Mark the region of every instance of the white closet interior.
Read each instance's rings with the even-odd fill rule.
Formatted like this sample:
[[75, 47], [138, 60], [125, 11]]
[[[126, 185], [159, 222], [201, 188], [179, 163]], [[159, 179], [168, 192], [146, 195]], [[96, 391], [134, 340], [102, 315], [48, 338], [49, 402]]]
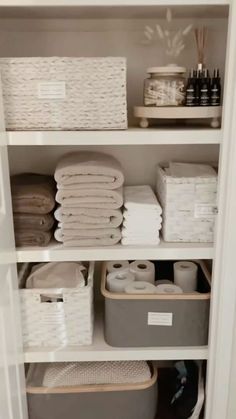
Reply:
[[[121, 1], [118, 7], [115, 1], [71, 1], [69, 6], [66, 0], [56, 2], [58, 6], [52, 5], [53, 1], [35, 2], [29, 0], [0, 2], [0, 57], [65, 56], [127, 56], [127, 87], [129, 130], [125, 131], [77, 131], [50, 131], [7, 132], [3, 135], [2, 145], [8, 145], [8, 157], [4, 153], [4, 166], [8, 158], [10, 175], [25, 172], [35, 172], [53, 175], [58, 159], [69, 151], [94, 150], [111, 154], [119, 160], [123, 167], [126, 185], [149, 184], [155, 188], [155, 167], [159, 162], [174, 161], [219, 163], [225, 139], [224, 118], [222, 128], [213, 129], [204, 121], [184, 123], [173, 121], [166, 123], [161, 122], [148, 129], [138, 128], [138, 122], [133, 116], [133, 106], [142, 104], [143, 86], [147, 67], [166, 64], [166, 57], [160, 44], [149, 46], [143, 44], [145, 26], [164, 22], [167, 2], [171, 7], [176, 28], [184, 27], [191, 23], [197, 26], [206, 26], [209, 30], [207, 54], [207, 65], [209, 69], [220, 68], [223, 87], [226, 83], [230, 69], [226, 67], [227, 39], [229, 24], [229, 1], [223, 0], [195, 1], [179, 0], [165, 2], [161, 1]], [[10, 262], [31, 262], [54, 261], [128, 259], [203, 259], [211, 261], [215, 254], [213, 244], [162, 243], [159, 247], [126, 247], [119, 245], [109, 248], [63, 249], [62, 245], [53, 242], [48, 248], [22, 248], [14, 250], [14, 257], [9, 256]], [[96, 315], [94, 344], [89, 347], [71, 348], [25, 348], [23, 357], [25, 362], [125, 360], [142, 360], [209, 359], [214, 352], [207, 347], [135, 348], [112, 348], [105, 343], [103, 333], [102, 316]], [[192, 33], [187, 39], [186, 48], [177, 63], [190, 69], [196, 65], [197, 59], [194, 36]], [[211, 345], [215, 338], [216, 313], [220, 287], [218, 275], [217, 281], [213, 288], [212, 296], [214, 307], [211, 317], [210, 339]], [[212, 372], [208, 390], [212, 398]], [[206, 419], [213, 419], [208, 407]], [[222, 199], [223, 191], [219, 188], [219, 195]], [[225, 95], [224, 104], [228, 101]], [[225, 181], [219, 185], [225, 185]]]

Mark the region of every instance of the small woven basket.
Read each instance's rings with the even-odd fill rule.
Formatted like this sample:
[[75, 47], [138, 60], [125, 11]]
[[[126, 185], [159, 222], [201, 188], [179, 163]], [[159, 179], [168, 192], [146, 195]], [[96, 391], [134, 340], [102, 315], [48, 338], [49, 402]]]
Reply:
[[[23, 343], [27, 346], [42, 346], [46, 347], [68, 345], [88, 345], [92, 344], [93, 328], [94, 317], [93, 310], [93, 285], [94, 263], [90, 262], [88, 266], [87, 285], [81, 288], [43, 289], [25, 289], [24, 286], [31, 269], [31, 265], [27, 263], [22, 265], [19, 274], [19, 282], [21, 305], [21, 312], [23, 335]], [[55, 296], [55, 300], [60, 296], [60, 302], [49, 302], [45, 301], [45, 295]]]
[[157, 166], [156, 191], [163, 209], [163, 223], [162, 234], [165, 241], [170, 242], [214, 242], [214, 237], [215, 214], [217, 213], [217, 176], [213, 177], [192, 177], [188, 178], [180, 177], [172, 177], [163, 167]]
[[126, 70], [126, 59], [118, 57], [82, 58], [52, 57], [29, 57], [27, 58], [0, 58], [0, 64], [6, 125], [7, 130], [100, 130], [123, 129], [127, 128]]

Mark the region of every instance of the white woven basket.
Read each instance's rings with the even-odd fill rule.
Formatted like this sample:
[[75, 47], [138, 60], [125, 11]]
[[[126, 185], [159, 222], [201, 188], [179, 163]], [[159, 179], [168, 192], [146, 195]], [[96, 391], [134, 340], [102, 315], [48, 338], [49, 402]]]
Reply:
[[[21, 311], [23, 335], [23, 341], [24, 345], [33, 346], [49, 346], [76, 345], [88, 345], [92, 344], [93, 328], [94, 317], [93, 310], [93, 288], [94, 262], [90, 262], [88, 266], [87, 285], [81, 288], [43, 289], [27, 289], [23, 288], [26, 280], [31, 268], [30, 264], [23, 264], [19, 273], [19, 283], [21, 303]], [[55, 297], [59, 295], [63, 302], [51, 302], [53, 303], [44, 302], [43, 295], [50, 295], [51, 296], [55, 294]]]
[[126, 72], [126, 59], [121, 57], [79, 58], [55, 57], [32, 57], [28, 58], [0, 58], [6, 126], [8, 130], [93, 130], [127, 129]]
[[156, 191], [163, 209], [163, 223], [162, 234], [165, 241], [174, 242], [214, 242], [214, 237], [215, 214], [217, 213], [217, 177], [211, 177], [179, 178], [168, 175], [164, 168], [157, 166], [157, 172]]

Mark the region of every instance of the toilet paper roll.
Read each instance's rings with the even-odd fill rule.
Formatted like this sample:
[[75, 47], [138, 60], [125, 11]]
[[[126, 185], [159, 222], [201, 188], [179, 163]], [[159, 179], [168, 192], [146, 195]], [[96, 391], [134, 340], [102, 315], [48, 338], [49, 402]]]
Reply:
[[107, 287], [110, 292], [119, 293], [124, 293], [125, 291], [125, 287], [131, 283], [135, 281], [135, 277], [133, 273], [129, 272], [127, 269], [122, 270], [124, 271], [112, 272], [107, 275]]
[[107, 272], [109, 273], [126, 269], [130, 268], [129, 267], [129, 263], [126, 259], [125, 261], [113, 261], [107, 262], [106, 269], [107, 267]]
[[174, 283], [182, 288], [183, 292], [188, 293], [190, 293], [197, 290], [197, 274], [198, 268], [197, 264], [194, 263], [189, 261], [180, 261], [175, 263], [174, 264]]
[[155, 284], [156, 286], [164, 284], [173, 284], [173, 282], [169, 280], [165, 279], [161, 280], [159, 280], [155, 281]]
[[162, 284], [157, 286], [156, 289], [156, 293], [161, 294], [182, 294], [183, 292], [183, 291], [180, 287], [173, 284], [173, 283], [171, 284]]
[[136, 282], [132, 282], [125, 287], [125, 293], [130, 294], [155, 294], [156, 292], [156, 287], [148, 282], [142, 281], [134, 281]]
[[155, 281], [155, 266], [152, 262], [145, 260], [139, 260], [132, 262], [129, 267], [130, 271], [135, 275], [135, 280], [137, 281], [141, 281], [148, 282], [154, 285]]

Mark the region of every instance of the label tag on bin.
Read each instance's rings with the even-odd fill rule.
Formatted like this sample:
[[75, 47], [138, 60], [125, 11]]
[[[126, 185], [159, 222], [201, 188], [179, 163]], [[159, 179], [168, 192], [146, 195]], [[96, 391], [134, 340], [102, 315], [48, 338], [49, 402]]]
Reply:
[[54, 82], [42, 82], [38, 83], [38, 88], [37, 97], [40, 99], [65, 99], [66, 97], [66, 86], [65, 82], [56, 81]]
[[208, 204], [203, 204], [199, 203], [201, 204], [195, 204], [195, 208], [194, 215], [195, 218], [213, 218], [217, 215], [218, 211], [217, 207], [216, 205]]
[[148, 325], [165, 326], [172, 326], [173, 324], [173, 313], [169, 313], [153, 312], [148, 312]]

